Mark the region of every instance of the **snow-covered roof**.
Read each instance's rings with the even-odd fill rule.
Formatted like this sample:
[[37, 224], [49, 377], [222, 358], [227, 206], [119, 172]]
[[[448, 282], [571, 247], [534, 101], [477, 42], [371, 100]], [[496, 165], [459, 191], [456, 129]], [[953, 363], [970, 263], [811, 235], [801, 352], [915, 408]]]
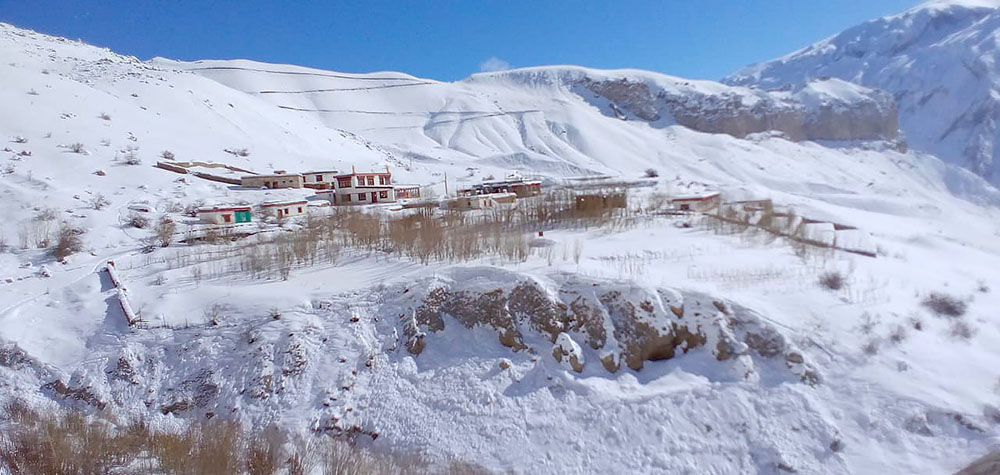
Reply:
[[720, 196], [720, 192], [708, 192], [700, 194], [689, 195], [670, 198], [672, 202], [685, 201], [701, 201], [711, 199]]
[[273, 200], [271, 201], [267, 201], [261, 204], [261, 207], [265, 207], [286, 206], [292, 205], [307, 204], [307, 200]]

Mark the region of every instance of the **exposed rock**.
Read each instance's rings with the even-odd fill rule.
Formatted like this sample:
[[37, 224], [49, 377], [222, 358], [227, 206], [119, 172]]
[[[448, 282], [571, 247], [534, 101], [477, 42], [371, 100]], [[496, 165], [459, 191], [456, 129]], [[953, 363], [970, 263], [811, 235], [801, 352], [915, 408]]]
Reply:
[[727, 363], [727, 373], [742, 380], [754, 380], [759, 377], [754, 359], [784, 356], [789, 371], [808, 384], [818, 384], [819, 375], [802, 354], [788, 344], [782, 335], [753, 312], [732, 303], [695, 293], [683, 293], [669, 288], [650, 288], [608, 281], [593, 281], [575, 276], [566, 276], [557, 281], [554, 293], [535, 280], [498, 280], [495, 286], [483, 291], [483, 281], [477, 281], [473, 290], [464, 288], [461, 281], [451, 282], [436, 277], [423, 297], [411, 294], [406, 297], [409, 308], [392, 307], [399, 317], [408, 351], [418, 356], [431, 342], [427, 336], [444, 329], [449, 318], [470, 329], [481, 326], [493, 329], [500, 343], [516, 351], [538, 352], [526, 342], [536, 335], [553, 342], [551, 352], [554, 358], [574, 371], [582, 371], [589, 351], [598, 351], [594, 356], [608, 372], [617, 372], [623, 364], [634, 370], [641, 370], [646, 362], [670, 359], [707, 345], [715, 359]]
[[104, 409], [107, 403], [100, 398], [88, 387], [76, 387], [68, 385], [60, 379], [42, 385], [42, 389], [51, 391], [58, 396], [64, 399], [69, 399], [81, 401], [87, 404], [95, 407], [99, 409]]
[[620, 365], [614, 353], [608, 353], [603, 356], [600, 361], [601, 361], [602, 365], [608, 372], [613, 373], [617, 372], [620, 369]]
[[693, 86], [690, 81], [674, 78], [673, 83], [644, 80], [640, 78], [613, 78], [601, 79], [583, 77], [578, 79], [578, 84], [609, 101], [616, 116], [625, 111], [644, 121], [655, 122], [664, 117], [672, 117], [678, 124], [701, 132], [726, 134], [742, 138], [754, 133], [777, 131], [792, 141], [811, 140], [898, 140], [898, 120], [896, 104], [891, 95], [836, 79], [824, 79], [808, 82], [793, 90], [781, 91], [767, 91], [736, 87], [708, 88]]
[[581, 347], [566, 333], [559, 333], [552, 351], [553, 357], [559, 362], [567, 365], [575, 372], [582, 372], [584, 365], [584, 358]]

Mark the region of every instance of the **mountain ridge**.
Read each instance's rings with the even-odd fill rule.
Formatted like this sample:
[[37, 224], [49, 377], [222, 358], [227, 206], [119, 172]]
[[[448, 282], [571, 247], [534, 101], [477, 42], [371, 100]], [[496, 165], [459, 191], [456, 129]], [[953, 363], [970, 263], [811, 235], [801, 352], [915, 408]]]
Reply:
[[1000, 157], [1000, 68], [1000, 3], [989, 1], [928, 2], [900, 13], [862, 23], [838, 34], [776, 59], [750, 65], [722, 80], [727, 84], [753, 86], [770, 89], [786, 87], [819, 77], [835, 77], [892, 93], [898, 105], [901, 129], [912, 146], [968, 168], [995, 183], [1000, 179], [995, 172], [995, 165]]

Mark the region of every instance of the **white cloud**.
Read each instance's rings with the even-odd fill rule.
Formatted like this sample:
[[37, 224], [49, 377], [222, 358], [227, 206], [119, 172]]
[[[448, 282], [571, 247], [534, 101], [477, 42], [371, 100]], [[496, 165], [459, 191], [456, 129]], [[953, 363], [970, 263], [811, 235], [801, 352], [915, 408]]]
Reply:
[[480, 72], [491, 72], [507, 70], [511, 68], [511, 65], [506, 61], [502, 59], [498, 58], [494, 56], [487, 59], [480, 64]]

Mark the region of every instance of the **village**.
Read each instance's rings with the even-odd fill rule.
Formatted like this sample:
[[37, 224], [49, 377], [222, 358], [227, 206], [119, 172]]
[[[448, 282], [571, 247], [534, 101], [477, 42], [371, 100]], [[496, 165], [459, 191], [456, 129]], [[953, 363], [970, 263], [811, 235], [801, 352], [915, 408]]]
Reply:
[[[445, 196], [437, 196], [434, 191], [435, 184], [397, 184], [388, 165], [382, 170], [358, 171], [353, 165], [349, 173], [336, 170], [319, 170], [294, 173], [280, 170], [267, 174], [259, 174], [227, 165], [197, 162], [160, 162], [156, 167], [230, 185], [234, 188], [249, 191], [285, 190], [295, 195], [276, 198], [269, 196], [255, 204], [242, 200], [238, 203], [216, 203], [197, 208], [195, 226], [189, 231], [196, 239], [204, 233], [226, 232], [255, 223], [283, 224], [312, 215], [328, 216], [336, 208], [369, 209], [379, 212], [395, 213], [410, 209], [437, 209], [462, 212], [501, 210], [513, 207], [518, 201], [543, 195], [543, 179], [524, 177], [517, 170], [498, 180], [490, 176], [475, 184], [459, 187], [450, 194], [446, 175], [444, 183]], [[834, 249], [871, 257], [877, 255], [869, 236], [854, 226], [796, 215], [793, 210], [777, 206], [769, 199], [726, 200], [721, 191], [700, 184], [692, 189], [666, 194], [655, 192], [649, 196], [648, 210], [663, 216], [704, 216], [714, 223], [756, 228], [804, 245]], [[561, 202], [562, 207], [588, 217], [630, 208], [629, 189], [656, 187], [659, 178], [651, 175], [631, 181], [600, 176], [560, 180], [547, 179], [545, 201]], [[215, 170], [221, 169], [242, 174], [237, 178], [221, 175]], [[545, 226], [537, 226], [540, 234]], [[549, 212], [559, 211], [558, 206]]]
[[359, 172], [352, 167], [351, 173], [342, 173], [332, 170], [297, 173], [276, 172], [268, 175], [249, 175], [240, 177], [239, 186], [245, 189], [273, 190], [280, 189], [311, 189], [315, 192], [298, 199], [274, 200], [264, 201], [255, 206], [245, 205], [221, 204], [198, 208], [198, 218], [203, 223], [213, 225], [226, 225], [252, 222], [254, 215], [281, 220], [305, 216], [313, 209], [334, 206], [352, 206], [377, 205], [388, 210], [397, 210], [409, 207], [441, 206], [449, 209], [462, 210], [486, 209], [505, 204], [513, 203], [515, 199], [536, 196], [541, 193], [541, 181], [526, 179], [515, 173], [501, 181], [486, 181], [469, 188], [458, 190], [455, 196], [434, 200], [432, 196], [424, 197], [422, 185], [394, 183], [390, 169], [387, 165], [384, 171]]

